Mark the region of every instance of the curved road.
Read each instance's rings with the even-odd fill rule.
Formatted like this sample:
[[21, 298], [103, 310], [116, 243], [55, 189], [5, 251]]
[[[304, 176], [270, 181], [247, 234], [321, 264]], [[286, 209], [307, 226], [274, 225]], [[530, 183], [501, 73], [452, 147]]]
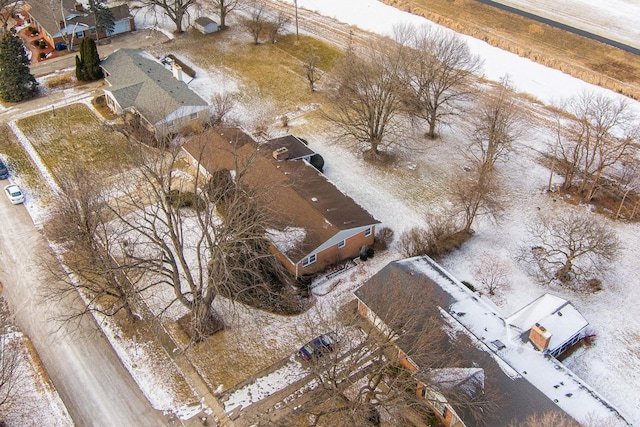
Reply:
[[[3, 293], [13, 312], [18, 325], [31, 339], [47, 372], [52, 380], [76, 425], [83, 426], [160, 426], [169, 424], [160, 412], [153, 409], [119, 359], [92, 319], [86, 318], [71, 331], [58, 330], [61, 324], [50, 321], [64, 312], [66, 304], [82, 304], [77, 298], [52, 305], [42, 299], [42, 291], [48, 285], [38, 268], [39, 260], [53, 256], [44, 238], [35, 227], [23, 205], [12, 206], [3, 193], [0, 197], [0, 216], [2, 223], [0, 230], [0, 281], [3, 286]], [[0, 184], [3, 188], [9, 182], [4, 179]]]

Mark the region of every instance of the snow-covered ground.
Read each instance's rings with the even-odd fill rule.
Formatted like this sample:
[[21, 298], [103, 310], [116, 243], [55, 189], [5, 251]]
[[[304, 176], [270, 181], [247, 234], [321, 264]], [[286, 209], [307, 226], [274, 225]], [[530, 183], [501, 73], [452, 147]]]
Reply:
[[29, 339], [20, 332], [11, 332], [0, 336], [0, 343], [3, 347], [2, 357], [8, 359], [2, 361], [3, 375], [3, 380], [7, 380], [8, 368], [12, 365], [16, 367], [9, 383], [3, 384], [3, 393], [13, 387], [12, 397], [10, 401], [4, 402], [0, 411], [0, 417], [7, 426], [29, 425], [47, 427], [61, 427], [74, 426], [65, 406], [46, 373], [42, 371], [41, 363], [32, 347]]

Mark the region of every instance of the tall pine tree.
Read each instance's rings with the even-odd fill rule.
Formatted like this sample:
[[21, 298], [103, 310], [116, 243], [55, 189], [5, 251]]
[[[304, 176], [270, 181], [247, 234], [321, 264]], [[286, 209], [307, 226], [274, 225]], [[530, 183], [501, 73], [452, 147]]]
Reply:
[[6, 102], [17, 102], [34, 97], [38, 92], [38, 84], [34, 76], [30, 73], [29, 62], [23, 43], [19, 38], [10, 32], [5, 32], [0, 41], [0, 98]]
[[103, 77], [103, 72], [100, 66], [100, 61], [96, 45], [93, 39], [89, 38], [85, 38], [81, 43], [80, 48], [80, 57], [76, 56], [76, 79], [84, 81], [90, 81], [99, 79]]

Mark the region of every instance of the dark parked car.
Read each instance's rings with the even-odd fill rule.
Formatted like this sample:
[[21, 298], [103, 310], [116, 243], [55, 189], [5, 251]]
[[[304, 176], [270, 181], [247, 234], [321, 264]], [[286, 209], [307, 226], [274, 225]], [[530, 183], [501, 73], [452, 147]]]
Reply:
[[337, 340], [337, 335], [333, 332], [320, 335], [307, 343], [298, 350], [299, 355], [306, 360], [315, 359], [321, 357], [324, 353], [333, 351]]
[[5, 164], [0, 159], [0, 179], [7, 179], [9, 175], [9, 174], [8, 170]]

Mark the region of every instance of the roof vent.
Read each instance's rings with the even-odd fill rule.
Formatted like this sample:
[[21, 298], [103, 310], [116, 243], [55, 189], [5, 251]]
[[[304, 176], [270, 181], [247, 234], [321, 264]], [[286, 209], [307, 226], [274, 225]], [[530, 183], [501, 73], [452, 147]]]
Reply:
[[316, 203], [318, 202], [318, 198], [314, 197], [312, 197], [311, 200], [312, 202]]

